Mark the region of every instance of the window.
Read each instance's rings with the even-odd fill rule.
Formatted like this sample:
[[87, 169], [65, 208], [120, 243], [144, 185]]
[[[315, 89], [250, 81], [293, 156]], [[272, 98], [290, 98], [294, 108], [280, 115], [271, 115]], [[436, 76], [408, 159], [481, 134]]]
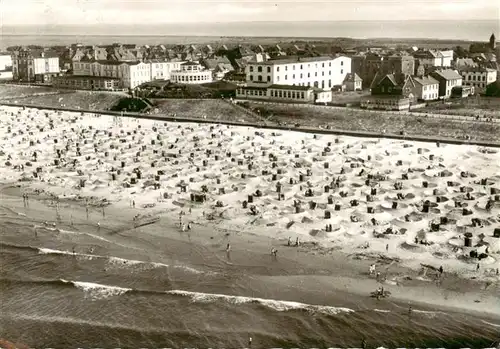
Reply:
[[280, 67], [278, 65], [277, 70], [278, 73], [280, 71]]
[[307, 77], [310, 78], [310, 73], [309, 74], [308, 72]]
[[323, 70], [322, 75], [323, 77], [325, 74]]
[[257, 70], [259, 71], [257, 72], [262, 72], [262, 66], [259, 66]]
[[301, 80], [303, 78], [303, 74], [301, 72], [300, 76]]
[[254, 67], [252, 66], [250, 66], [249, 69], [250, 72], [253, 72], [254, 71]]
[[322, 83], [322, 87], [324, 90], [325, 86], [325, 82], [323, 79]]
[[342, 61], [341, 61], [341, 65], [342, 67], [344, 62]]
[[340, 73], [343, 74], [343, 70], [342, 68]]
[[304, 92], [301, 92], [301, 98], [304, 99], [305, 97], [305, 96]]
[[333, 87], [332, 86], [332, 80], [329, 80], [328, 85], [329, 88]]
[[292, 78], [295, 79], [295, 74], [294, 75], [293, 73]]
[[315, 77], [319, 76], [318, 75], [317, 71], [316, 73], [315, 71]]
[[330, 77], [332, 75], [330, 70], [329, 73]]
[[258, 75], [258, 81], [261, 82], [262, 80], [262, 76], [260, 75]]
[[325, 66], [325, 64], [323, 62], [322, 65], [323, 69]]
[[249, 78], [250, 81], [253, 81], [253, 75], [250, 75]]
[[295, 65], [292, 66], [293, 68], [294, 71], [296, 67]]
[[287, 68], [289, 67], [285, 66], [285, 71], [289, 70]]
[[270, 73], [271, 73], [271, 68], [269, 67], [267, 67], [267, 72]]
[[287, 75], [285, 75], [284, 79], [287, 80]]
[[303, 69], [303, 65], [300, 65], [300, 69]]
[[269, 76], [267, 76], [267, 82], [270, 82], [271, 81], [271, 77]]

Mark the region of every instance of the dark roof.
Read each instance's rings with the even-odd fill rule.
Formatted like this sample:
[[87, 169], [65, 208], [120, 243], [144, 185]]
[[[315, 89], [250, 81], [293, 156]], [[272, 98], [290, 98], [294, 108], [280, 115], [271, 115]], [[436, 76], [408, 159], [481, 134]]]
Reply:
[[84, 62], [86, 63], [97, 63], [107, 65], [120, 65], [124, 64], [131, 65], [136, 65], [142, 62], [137, 61], [133, 62], [116, 61], [112, 60], [92, 60], [94, 59]]
[[332, 60], [338, 57], [326, 56], [320, 56], [318, 57], [291, 57], [279, 59], [274, 59], [262, 62], [252, 62], [252, 64], [272, 65], [279, 64], [305, 63], [316, 62], [331, 60]]
[[267, 87], [257, 87], [243, 86], [245, 87], [240, 87], [244, 90], [262, 90], [266, 91], [267, 89]]
[[308, 86], [287, 85], [276, 84], [272, 84], [274, 85], [269, 86], [269, 89], [289, 90], [307, 91], [308, 90], [312, 89], [312, 87]]
[[67, 80], [73, 80], [71, 79], [78, 80], [87, 80], [85, 79], [92, 80], [120, 80], [120, 78], [112, 77], [95, 76], [85, 75], [66, 75], [68, 76], [64, 76], [56, 77], [56, 79]]
[[362, 81], [358, 74], [354, 73], [348, 73], [345, 78], [344, 81], [349, 81], [353, 82], [358, 81]]
[[33, 58], [57, 58], [59, 57], [57, 53], [53, 51], [35, 50], [30, 50], [29, 53]]
[[407, 75], [403, 74], [381, 74], [377, 73], [375, 76], [374, 80], [372, 81], [371, 88], [373, 88], [379, 85], [384, 79], [388, 79], [394, 86], [400, 86], [404, 85], [408, 77]]
[[491, 72], [495, 71], [494, 69], [477, 66], [465, 66], [460, 69], [461, 72]]
[[185, 66], [197, 66], [200, 64], [190, 61], [183, 63], [180, 65]]

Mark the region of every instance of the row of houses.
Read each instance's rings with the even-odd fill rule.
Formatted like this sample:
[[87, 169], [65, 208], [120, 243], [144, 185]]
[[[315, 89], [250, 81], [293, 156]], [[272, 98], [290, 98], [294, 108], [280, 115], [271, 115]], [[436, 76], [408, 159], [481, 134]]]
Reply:
[[463, 87], [463, 78], [456, 70], [447, 69], [436, 70], [427, 76], [416, 77], [406, 74], [378, 74], [371, 85], [371, 96], [361, 102], [361, 107], [371, 109], [402, 110], [408, 110], [412, 105], [416, 104], [420, 101], [430, 101], [455, 97], [463, 97], [468, 95], [474, 93], [474, 87]]
[[172, 61], [164, 62], [160, 61], [148, 62], [126, 62], [104, 61], [95, 61], [91, 62], [79, 62], [73, 63], [73, 75], [60, 76], [53, 79], [54, 86], [69, 88], [96, 89], [107, 90], [134, 89], [147, 82], [154, 80], [169, 80], [176, 83], [185, 84], [199, 84], [212, 82], [212, 72], [202, 67], [199, 63], [191, 62]]

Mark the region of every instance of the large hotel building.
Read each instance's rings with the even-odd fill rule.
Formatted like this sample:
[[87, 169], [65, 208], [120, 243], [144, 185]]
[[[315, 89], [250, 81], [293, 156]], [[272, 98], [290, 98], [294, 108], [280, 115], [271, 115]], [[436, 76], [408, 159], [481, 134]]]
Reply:
[[[346, 77], [351, 71], [351, 58], [343, 56], [334, 57], [324, 56], [321, 57], [300, 57], [249, 63], [245, 68], [246, 80], [246, 86], [240, 87], [237, 91], [237, 96], [247, 98], [259, 98], [263, 99], [270, 98], [286, 99], [298, 101], [307, 101], [311, 100], [325, 102], [331, 101], [331, 91], [333, 87], [342, 85]], [[278, 93], [276, 97], [275, 90], [279, 90], [288, 91], [285, 93]]]

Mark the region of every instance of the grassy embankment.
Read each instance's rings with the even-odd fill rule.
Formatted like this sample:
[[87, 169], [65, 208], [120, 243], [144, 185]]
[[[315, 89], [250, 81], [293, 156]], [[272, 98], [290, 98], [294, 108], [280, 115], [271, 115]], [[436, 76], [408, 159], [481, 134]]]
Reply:
[[[271, 123], [278, 123], [299, 124], [310, 127], [327, 125], [334, 129], [350, 131], [385, 132], [389, 134], [398, 134], [404, 130], [408, 136], [416, 135], [423, 136], [438, 136], [461, 139], [468, 135], [474, 140], [500, 142], [500, 124], [477, 122], [468, 122], [428, 118], [424, 116], [403, 116], [395, 114], [369, 112], [356, 109], [325, 108], [310, 106], [265, 105], [249, 102], [250, 110], [257, 111]], [[77, 108], [93, 110], [109, 110], [127, 95], [118, 93], [78, 91], [60, 91], [43, 87], [22, 87], [5, 85], [0, 87], [0, 100], [11, 103], [15, 100], [19, 104], [26, 104], [51, 107], [60, 107]], [[169, 99], [153, 101], [158, 109], [158, 114], [183, 117], [229, 121], [259, 122], [258, 118], [246, 114], [222, 100], [186, 100]], [[45, 95], [36, 94], [49, 93]]]

